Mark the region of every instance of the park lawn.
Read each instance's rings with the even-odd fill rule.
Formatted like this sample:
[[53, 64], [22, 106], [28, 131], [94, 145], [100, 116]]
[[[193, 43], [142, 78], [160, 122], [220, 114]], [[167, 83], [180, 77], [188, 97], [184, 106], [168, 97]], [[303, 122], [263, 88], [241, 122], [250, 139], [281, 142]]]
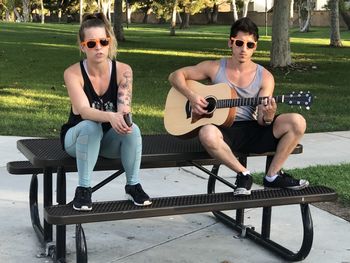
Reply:
[[[0, 135], [34, 136], [57, 137], [62, 124], [66, 121], [69, 110], [69, 102], [63, 80], [63, 72], [66, 67], [82, 58], [76, 45], [76, 33], [79, 25], [69, 24], [0, 23], [0, 119]], [[230, 52], [226, 45], [229, 26], [194, 26], [186, 30], [176, 30], [176, 37], [170, 37], [168, 25], [131, 25], [124, 30], [127, 41], [119, 44], [118, 51], [118, 59], [131, 65], [134, 72], [133, 120], [138, 123], [144, 134], [164, 132], [163, 115], [165, 99], [170, 86], [167, 79], [170, 73], [180, 67], [195, 64], [205, 59], [217, 59], [223, 56], [229, 56]], [[307, 132], [316, 132], [346, 130], [350, 130], [350, 116], [347, 105], [350, 95], [348, 91], [350, 52], [350, 31], [341, 31], [344, 48], [328, 48], [329, 28], [314, 28], [308, 33], [300, 33], [295, 29], [291, 29], [291, 45], [294, 68], [289, 70], [271, 69], [276, 79], [276, 95], [302, 90], [311, 92], [315, 97], [313, 105], [310, 111], [280, 104], [279, 112], [299, 112], [307, 118], [308, 126]], [[269, 68], [269, 52], [272, 37], [261, 35], [255, 61]]]

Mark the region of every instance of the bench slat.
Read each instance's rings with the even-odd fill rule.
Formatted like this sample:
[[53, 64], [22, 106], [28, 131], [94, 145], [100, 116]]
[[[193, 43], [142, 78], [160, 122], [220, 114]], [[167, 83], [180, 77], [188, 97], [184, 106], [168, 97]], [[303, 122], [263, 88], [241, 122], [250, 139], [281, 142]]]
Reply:
[[[183, 140], [173, 136], [165, 134], [159, 135], [143, 135], [142, 160], [143, 165], [156, 168], [157, 167], [156, 163], [160, 164], [163, 162], [185, 162], [189, 160], [209, 160], [213, 161], [213, 159], [205, 150], [197, 138], [187, 140]], [[17, 146], [20, 150], [33, 165], [37, 167], [56, 167], [60, 166], [71, 167], [76, 167], [75, 158], [70, 157], [62, 148], [59, 139], [24, 139], [17, 142]], [[99, 158], [97, 165], [102, 165], [102, 167], [114, 167], [114, 169], [122, 164], [120, 158], [113, 159]], [[274, 152], [266, 152], [268, 153], [254, 154], [248, 154], [236, 153], [237, 157], [242, 156], [270, 156], [274, 154]], [[297, 154], [302, 152], [302, 145], [297, 145], [292, 154]]]
[[231, 192], [208, 194], [191, 195], [154, 198], [151, 205], [146, 207], [135, 206], [131, 201], [121, 200], [123, 201], [115, 201], [97, 202], [93, 203], [93, 210], [88, 212], [80, 212], [73, 209], [71, 204], [50, 206], [45, 209], [44, 216], [48, 223], [60, 225], [78, 224], [105, 221], [152, 217], [180, 214], [195, 213], [214, 211], [219, 211], [259, 207], [320, 202], [333, 201], [337, 198], [337, 194], [332, 189], [321, 186], [312, 186], [299, 191], [295, 191], [286, 189], [258, 190], [253, 190], [250, 196], [235, 197]]
[[[155, 135], [142, 135], [143, 144], [141, 164], [141, 168], [155, 168], [170, 167], [191, 166], [193, 161], [202, 165], [209, 165], [218, 164], [218, 161], [214, 160], [205, 150], [197, 138], [183, 140], [168, 134], [159, 134]], [[75, 158], [70, 157], [62, 148], [59, 139], [37, 139], [25, 139], [17, 141], [17, 146], [29, 161], [8, 162], [7, 167], [10, 174], [24, 174], [43, 173], [39, 168], [50, 167], [56, 172], [58, 166], [64, 166], [67, 172], [75, 172], [77, 171]], [[95, 171], [110, 170], [117, 170], [122, 168], [121, 158], [112, 159], [108, 159], [100, 157], [98, 160], [94, 169]], [[264, 156], [272, 156], [275, 152], [268, 152], [259, 154], [250, 153], [248, 154], [240, 153], [235, 153], [237, 157]], [[303, 147], [299, 143], [291, 154], [299, 154], [303, 152]]]

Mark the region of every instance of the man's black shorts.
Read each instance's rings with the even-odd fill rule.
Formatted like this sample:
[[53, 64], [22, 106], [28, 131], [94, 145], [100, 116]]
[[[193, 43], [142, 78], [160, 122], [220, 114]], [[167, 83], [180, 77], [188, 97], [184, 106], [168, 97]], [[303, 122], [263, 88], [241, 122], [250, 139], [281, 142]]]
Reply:
[[259, 125], [257, 121], [236, 121], [232, 126], [227, 128], [223, 127], [219, 127], [223, 134], [225, 142], [228, 144], [233, 151], [245, 153], [262, 153], [270, 151], [275, 151], [279, 140], [273, 136], [273, 124], [267, 126], [263, 126]]

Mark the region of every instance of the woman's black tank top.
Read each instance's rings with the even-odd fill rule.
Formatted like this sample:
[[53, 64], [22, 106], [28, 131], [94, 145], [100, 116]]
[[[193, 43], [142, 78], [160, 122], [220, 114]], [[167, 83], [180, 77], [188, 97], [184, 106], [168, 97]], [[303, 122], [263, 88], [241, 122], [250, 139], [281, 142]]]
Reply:
[[[102, 96], [98, 96], [95, 91], [89, 78], [84, 66], [83, 61], [80, 61], [80, 66], [82, 74], [84, 81], [84, 91], [89, 101], [90, 107], [103, 111], [110, 111], [117, 112], [117, 101], [118, 87], [116, 77], [116, 62], [112, 60], [112, 67], [110, 80], [108, 89]], [[71, 107], [68, 122], [61, 126], [61, 132], [60, 136], [62, 145], [64, 145], [64, 140], [66, 133], [68, 129], [76, 125], [83, 120], [80, 115], [77, 115], [73, 113], [72, 107]], [[104, 132], [108, 131], [111, 127], [110, 122], [105, 122], [107, 123], [102, 123], [102, 127]]]

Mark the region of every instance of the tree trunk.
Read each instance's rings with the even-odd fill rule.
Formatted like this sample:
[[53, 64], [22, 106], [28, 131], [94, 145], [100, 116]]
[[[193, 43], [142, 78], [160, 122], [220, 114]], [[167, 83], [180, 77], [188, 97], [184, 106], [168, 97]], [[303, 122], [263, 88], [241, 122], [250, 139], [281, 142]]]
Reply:
[[270, 55], [270, 63], [272, 67], [286, 67], [292, 64], [291, 58], [291, 54], [289, 38], [289, 10], [290, 6], [289, 1], [275, 1], [273, 9], [272, 34], [272, 45]]
[[347, 26], [348, 30], [350, 30], [350, 14], [348, 12], [344, 11], [341, 10], [340, 13], [344, 21]]
[[79, 11], [80, 9], [79, 13], [80, 19], [79, 18], [80, 24], [82, 23], [83, 13], [83, 0], [80, 0], [80, 4], [79, 9], [80, 7]]
[[114, 23], [113, 28], [114, 26], [114, 31], [117, 40], [122, 42], [126, 40], [125, 37], [122, 24], [122, 0], [115, 0], [114, 9]]
[[11, 16], [9, 11], [7, 10], [9, 9], [6, 9], [5, 14], [5, 20], [6, 22], [10, 22], [11, 20]]
[[190, 13], [183, 12], [182, 14], [183, 18], [182, 17], [181, 22], [180, 29], [189, 28]]
[[301, 32], [309, 32], [311, 19], [311, 14], [312, 10], [313, 2], [312, 0], [304, 0], [301, 4], [299, 13], [299, 17], [300, 25], [299, 23], [300, 31]]
[[145, 9], [147, 10], [145, 11], [142, 23], [145, 24], [149, 23], [148, 22], [148, 18], [151, 13], [152, 13], [152, 9], [151, 8], [147, 8], [149, 9]]
[[43, 0], [40, 1], [41, 5], [41, 24], [44, 24], [45, 20], [44, 7]]
[[131, 6], [129, 2], [130, 1], [126, 1], [126, 9], [127, 15], [126, 13], [127, 21], [127, 25], [131, 24], [131, 19], [132, 11]]
[[213, 7], [212, 18], [212, 22], [213, 24], [217, 24], [218, 12], [218, 5], [214, 4]]
[[16, 8], [12, 9], [14, 10], [15, 17], [15, 21], [18, 22], [22, 22], [22, 19]]
[[329, 2], [330, 8], [330, 20], [331, 18], [330, 25], [331, 23], [330, 46], [333, 47], [340, 47], [342, 46], [341, 37], [340, 39], [339, 20], [339, 0], [332, 0]]
[[175, 0], [173, 4], [172, 16], [171, 21], [170, 32], [170, 36], [175, 36], [176, 32], [175, 31], [176, 25], [177, 9], [178, 2], [179, 1]]
[[291, 28], [293, 26], [294, 12], [294, 0], [291, 0], [290, 3], [290, 10], [289, 14], [290, 12], [289, 18], [289, 22]]
[[237, 21], [238, 19], [238, 15], [237, 11], [236, 0], [232, 0], [232, 9], [234, 21], [233, 22]]
[[29, 3], [30, 5], [29, 1], [30, 2], [29, 0], [24, 0], [22, 1], [23, 7], [23, 18], [24, 22], [29, 22], [30, 20], [30, 8]]
[[210, 8], [206, 7], [208, 8], [205, 8], [205, 13], [207, 20], [207, 24], [211, 24], [212, 20], [211, 22], [212, 17], [211, 16], [211, 12]]
[[248, 12], [248, 7], [250, 0], [244, 0], [243, 3], [243, 12], [242, 17], [246, 17]]

